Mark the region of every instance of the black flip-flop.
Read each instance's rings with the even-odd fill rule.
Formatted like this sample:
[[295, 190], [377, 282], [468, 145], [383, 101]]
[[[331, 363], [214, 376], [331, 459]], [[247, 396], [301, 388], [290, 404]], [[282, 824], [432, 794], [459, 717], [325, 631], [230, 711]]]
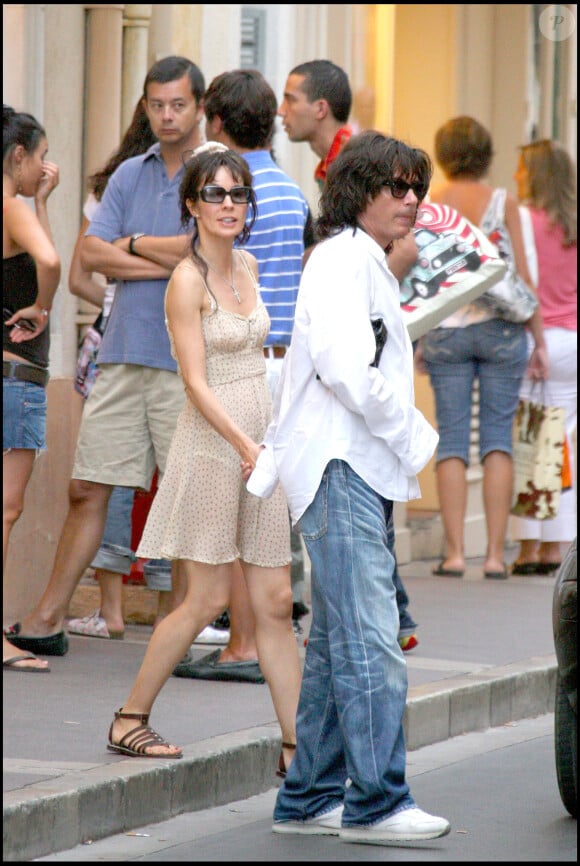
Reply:
[[508, 573], [507, 568], [502, 569], [504, 570], [498, 571], [484, 571], [484, 577], [488, 579], [503, 580], [508, 579]]
[[63, 656], [68, 652], [69, 646], [69, 641], [66, 633], [62, 631], [52, 635], [43, 637], [24, 636], [20, 634], [21, 628], [21, 623], [16, 623], [4, 630], [4, 635], [8, 641], [16, 647], [23, 650], [29, 651], [37, 655]]
[[456, 569], [451, 569], [445, 568], [443, 564], [445, 560], [442, 560], [437, 567], [432, 570], [432, 574], [436, 576], [443, 576], [460, 578], [464, 576], [464, 570]]
[[512, 575], [518, 575], [522, 576], [539, 574], [540, 563], [536, 562], [523, 562], [519, 563], [515, 563], [512, 565], [511, 572]]
[[554, 562], [548, 562], [542, 563], [538, 563], [538, 568], [537, 573], [541, 575], [547, 575], [551, 574], [559, 569], [561, 565], [561, 562], [556, 563]]

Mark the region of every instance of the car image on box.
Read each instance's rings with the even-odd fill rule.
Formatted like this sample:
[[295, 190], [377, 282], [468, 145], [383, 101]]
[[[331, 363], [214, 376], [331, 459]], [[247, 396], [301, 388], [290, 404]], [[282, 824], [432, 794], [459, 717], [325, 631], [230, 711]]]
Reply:
[[573, 817], [577, 817], [577, 599], [577, 538], [571, 544], [558, 571], [553, 595], [552, 616], [554, 640], [557, 662], [554, 731], [555, 759], [559, 791], [564, 807]]
[[436, 294], [440, 286], [453, 274], [461, 270], [475, 271], [480, 267], [481, 259], [478, 253], [463, 242], [461, 238], [452, 232], [436, 233], [424, 228], [416, 228], [414, 232], [415, 241], [419, 249], [418, 258], [410, 273], [401, 284], [401, 303], [409, 303], [413, 297], [429, 298]]

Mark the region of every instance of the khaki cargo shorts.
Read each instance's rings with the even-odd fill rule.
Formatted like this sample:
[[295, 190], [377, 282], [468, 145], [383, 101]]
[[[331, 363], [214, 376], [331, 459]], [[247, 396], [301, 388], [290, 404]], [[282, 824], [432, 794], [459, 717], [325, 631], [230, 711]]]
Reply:
[[169, 449], [178, 418], [186, 400], [183, 383], [179, 375], [171, 371], [128, 364], [102, 364], [94, 386], [84, 406], [76, 449], [72, 478], [105, 484], [150, 489], [156, 465], [160, 476], [164, 472]]

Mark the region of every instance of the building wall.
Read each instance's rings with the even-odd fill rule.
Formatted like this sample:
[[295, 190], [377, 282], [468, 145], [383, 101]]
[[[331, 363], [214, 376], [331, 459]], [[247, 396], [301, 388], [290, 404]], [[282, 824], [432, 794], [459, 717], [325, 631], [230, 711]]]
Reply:
[[[64, 269], [51, 320], [48, 454], [38, 460], [27, 492], [25, 513], [13, 532], [7, 569], [9, 592], [5, 599], [6, 618], [21, 617], [35, 604], [49, 576], [60, 530], [66, 513], [66, 497], [81, 407], [71, 384], [77, 349], [77, 300], [67, 292], [67, 273], [80, 224], [87, 175], [113, 151], [141, 87], [147, 66], [168, 53], [184, 54], [199, 64], [208, 82], [221, 71], [239, 67], [241, 4], [3, 4], [3, 100], [18, 109], [32, 111], [47, 127], [51, 159], [60, 165], [60, 184], [49, 200], [52, 227]], [[435, 129], [451, 115], [471, 113], [491, 129], [496, 148], [491, 180], [514, 191], [512, 177], [517, 145], [523, 141], [528, 110], [528, 4], [419, 5], [415, 4], [247, 4], [265, 11], [266, 33], [264, 72], [280, 100], [288, 71], [298, 63], [317, 57], [329, 57], [348, 71], [355, 95], [353, 119], [363, 126], [372, 125], [431, 150]], [[279, 162], [300, 185], [316, 212], [318, 194], [312, 178], [317, 159], [307, 144], [291, 144], [283, 132], [278, 132], [273, 145]], [[468, 555], [477, 555], [482, 540], [480, 481], [476, 467], [471, 473]], [[423, 497], [412, 508], [438, 509], [432, 462], [420, 475]], [[433, 396], [426, 377], [416, 377], [417, 403], [433, 423]], [[402, 510], [397, 508], [398, 550], [402, 562], [408, 560]]]

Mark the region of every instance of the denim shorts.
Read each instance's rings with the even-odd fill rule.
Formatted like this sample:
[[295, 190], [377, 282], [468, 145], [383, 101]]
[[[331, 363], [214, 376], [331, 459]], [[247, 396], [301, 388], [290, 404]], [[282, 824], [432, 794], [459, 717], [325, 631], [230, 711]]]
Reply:
[[479, 455], [481, 462], [491, 451], [501, 451], [511, 455], [513, 418], [517, 407], [520, 386], [527, 366], [526, 326], [498, 319], [493, 319], [462, 328], [439, 328], [426, 333], [423, 343], [424, 359], [434, 393], [439, 440], [436, 462], [451, 458], [461, 458], [468, 467], [469, 457], [473, 387], [476, 379], [479, 385]]
[[27, 449], [39, 451], [46, 450], [46, 426], [47, 404], [46, 389], [40, 385], [5, 377], [3, 381], [3, 452], [12, 449]]

